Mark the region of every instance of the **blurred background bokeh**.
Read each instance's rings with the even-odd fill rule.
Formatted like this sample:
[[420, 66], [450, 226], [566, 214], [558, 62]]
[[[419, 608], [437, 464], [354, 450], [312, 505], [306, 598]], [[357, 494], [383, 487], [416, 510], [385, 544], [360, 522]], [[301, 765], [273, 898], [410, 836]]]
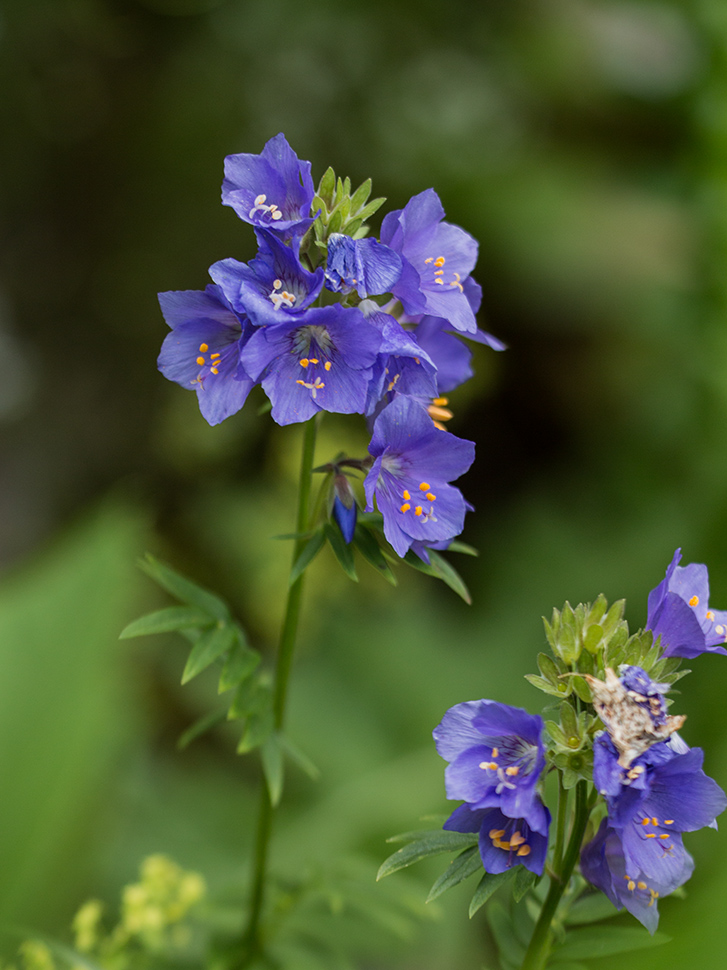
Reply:
[[[205, 874], [215, 894], [240, 881], [255, 801], [255, 766], [234, 755], [235, 736], [222, 730], [179, 753], [176, 738], [213, 701], [213, 680], [180, 689], [184, 645], [172, 638], [117, 642], [120, 628], [164, 600], [134, 566], [149, 549], [227, 597], [259, 648], [275, 643], [290, 547], [269, 537], [289, 530], [299, 435], [256, 414], [257, 397], [237, 416], [211, 430], [197, 412], [196, 397], [160, 377], [154, 365], [165, 330], [155, 292], [204, 288], [212, 261], [253, 256], [253, 234], [218, 200], [225, 154], [256, 151], [281, 130], [318, 179], [329, 164], [356, 184], [370, 176], [391, 209], [430, 185], [440, 193], [448, 218], [480, 239], [481, 326], [509, 343], [503, 355], [477, 347], [475, 379], [452, 397], [454, 433], [477, 441], [477, 463], [460, 484], [475, 508], [463, 536], [482, 556], [457, 562], [474, 595], [471, 609], [434, 581], [400, 567], [395, 591], [362, 565], [356, 587], [323, 555], [311, 570], [302, 640], [292, 690], [291, 733], [323, 771], [318, 784], [292, 773], [275, 853], [281, 871], [302, 871], [327, 852], [368, 886], [394, 832], [417, 827], [419, 815], [445, 812], [442, 767], [429, 733], [452, 703], [485, 696], [537, 710], [542, 697], [523, 680], [544, 640], [540, 617], [562, 602], [626, 596], [632, 627], [645, 621], [646, 598], [680, 545], [686, 560], [709, 564], [714, 606], [727, 606], [727, 5], [717, 0], [367, 0], [0, 0], [0, 240], [0, 564], [0, 923], [66, 936], [70, 916], [88, 895], [114, 900], [145, 854], [162, 851]], [[494, 966], [484, 914], [467, 922], [468, 883], [419, 916], [394, 916], [374, 934], [350, 934], [353, 966], [388, 970]], [[669, 949], [639, 954], [641, 970], [665, 966], [722, 970], [727, 953], [722, 914], [727, 893], [727, 840], [708, 830], [688, 839], [698, 867], [685, 899], [662, 902], [662, 928], [675, 938]], [[706, 748], [706, 770], [727, 787], [726, 661], [710, 656], [697, 661], [678, 701], [688, 743]], [[319, 461], [345, 447], [365, 449], [365, 430], [334, 417], [324, 422]], [[435, 868], [393, 876], [417, 910]]]

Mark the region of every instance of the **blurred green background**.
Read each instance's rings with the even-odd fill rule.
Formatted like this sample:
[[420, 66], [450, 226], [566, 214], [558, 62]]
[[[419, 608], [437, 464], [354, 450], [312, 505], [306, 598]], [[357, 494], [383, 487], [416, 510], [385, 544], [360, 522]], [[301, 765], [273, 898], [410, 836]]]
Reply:
[[[364, 569], [355, 587], [322, 555], [311, 570], [301, 644], [292, 690], [291, 733], [323, 770], [320, 783], [291, 775], [274, 858], [282, 871], [302, 872], [328, 851], [368, 889], [392, 833], [416, 827], [419, 815], [446, 811], [442, 767], [429, 735], [449, 705], [482, 696], [537, 709], [541, 697], [523, 681], [544, 641], [540, 616], [563, 602], [627, 596], [632, 627], [645, 622], [647, 591], [659, 581], [677, 545], [688, 561], [709, 563], [714, 606], [727, 606], [727, 280], [727, 7], [722, 0], [449, 0], [337, 0], [0, 0], [0, 147], [3, 263], [0, 278], [0, 564], [0, 922], [63, 935], [78, 904], [90, 894], [112, 901], [145, 854], [162, 850], [203, 873], [222, 896], [241, 878], [255, 800], [255, 766], [234, 756], [235, 735], [220, 731], [179, 754], [175, 739], [211, 702], [214, 684], [179, 688], [185, 648], [173, 638], [117, 642], [118, 630], [145, 609], [165, 603], [133, 565], [149, 549], [227, 597], [261, 649], [275, 642], [290, 548], [268, 537], [291, 529], [298, 433], [256, 416], [257, 397], [236, 417], [211, 430], [199, 415], [194, 396], [160, 378], [154, 363], [166, 329], [154, 297], [158, 290], [203, 288], [213, 260], [253, 256], [253, 233], [218, 201], [225, 154], [258, 151], [281, 129], [318, 179], [329, 164], [356, 184], [371, 175], [389, 210], [430, 185], [438, 189], [449, 218], [480, 239], [481, 325], [509, 343], [507, 354], [476, 348], [477, 378], [452, 397], [454, 433], [477, 441], [477, 463], [460, 484], [475, 507], [462, 538], [481, 548], [480, 559], [458, 562], [476, 600], [469, 609], [439, 584], [399, 568], [396, 591]], [[486, 920], [466, 918], [469, 883], [411, 920], [395, 916], [379, 933], [348, 933], [356, 967], [404, 970], [494, 966]], [[687, 839], [698, 865], [687, 899], [662, 903], [662, 929], [676, 938], [668, 949], [639, 954], [641, 970], [667, 965], [722, 970], [727, 953], [721, 918], [727, 891], [727, 840], [708, 830]], [[707, 749], [706, 770], [727, 787], [724, 657], [696, 661], [676, 706], [689, 716], [684, 738]], [[365, 448], [365, 432], [351, 419], [324, 421], [319, 461], [345, 446]], [[421, 908], [430, 869], [381, 884]]]

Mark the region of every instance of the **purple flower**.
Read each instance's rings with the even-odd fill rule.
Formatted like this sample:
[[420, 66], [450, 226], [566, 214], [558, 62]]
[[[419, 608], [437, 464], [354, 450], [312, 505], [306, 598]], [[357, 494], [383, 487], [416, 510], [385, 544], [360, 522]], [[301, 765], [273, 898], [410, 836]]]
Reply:
[[400, 395], [384, 408], [375, 421], [372, 438], [368, 450], [375, 460], [364, 482], [368, 511], [372, 511], [374, 497], [384, 520], [384, 531], [387, 539], [399, 556], [403, 556], [416, 540], [428, 545], [449, 540], [461, 532], [467, 505], [460, 491], [447, 483], [466, 472], [474, 458], [474, 444], [435, 428], [426, 410], [413, 399]]
[[232, 207], [240, 218], [254, 226], [270, 228], [287, 236], [302, 234], [311, 225], [310, 208], [314, 193], [310, 162], [299, 160], [282, 133], [268, 141], [259, 155], [243, 153], [226, 156], [224, 168], [225, 176], [222, 187], [222, 203]]
[[247, 317], [232, 310], [219, 286], [210, 285], [203, 291], [172, 291], [159, 294], [160, 307], [167, 323], [172, 329], [165, 339], [158, 360], [158, 367], [165, 377], [197, 392], [200, 411], [210, 425], [215, 425], [240, 410], [255, 382], [240, 363], [240, 352], [254, 330]]
[[535, 831], [547, 834], [546, 811], [536, 792], [536, 786], [545, 764], [542, 718], [524, 710], [490, 700], [480, 700], [460, 703], [449, 709], [433, 733], [438, 752], [449, 764], [445, 771], [446, 794], [449, 799], [463, 799], [471, 809], [497, 808], [509, 818], [525, 820]]
[[401, 257], [391, 249], [372, 238], [366, 238], [355, 240], [345, 234], [332, 233], [328, 241], [328, 256], [325, 274], [328, 290], [348, 292], [354, 288], [362, 300], [371, 294], [375, 295], [389, 292], [401, 274], [402, 266]]
[[402, 274], [390, 291], [400, 300], [408, 316], [427, 314], [445, 319], [455, 330], [473, 333], [477, 330], [475, 316], [465, 288], [477, 257], [477, 243], [474, 238], [460, 228], [442, 221], [445, 214], [439, 198], [433, 189], [429, 189], [410, 199], [404, 209], [389, 213], [383, 220], [380, 240], [403, 257]]
[[267, 230], [256, 230], [260, 249], [255, 258], [247, 264], [231, 259], [221, 260], [210, 267], [210, 277], [220, 286], [231, 305], [236, 311], [247, 314], [255, 325], [279, 324], [290, 316], [300, 316], [320, 294], [324, 280], [322, 267], [311, 274], [300, 263], [298, 257], [298, 244], [295, 238], [289, 246]]
[[603, 819], [596, 836], [581, 852], [581, 872], [585, 878], [604, 893], [618, 909], [627, 908], [653, 935], [658, 925], [657, 899], [671, 892], [690, 878], [694, 867], [693, 859], [686, 851], [678, 834], [670, 836], [668, 848], [660, 839], [642, 839], [635, 854], [622, 840], [622, 833], [609, 826], [607, 819]]
[[467, 805], [458, 807], [442, 827], [446, 830], [464, 832], [479, 832], [479, 851], [486, 873], [495, 874], [505, 872], [514, 865], [523, 865], [537, 875], [542, 875], [547, 854], [550, 813], [542, 804], [542, 827], [538, 830], [525, 818], [512, 818], [503, 814], [498, 808], [474, 809]]
[[651, 630], [655, 639], [660, 636], [664, 657], [678, 657], [691, 659], [703, 653], [714, 653], [727, 654], [727, 649], [721, 645], [727, 641], [727, 611], [709, 610], [709, 585], [707, 567], [702, 564], [691, 564], [680, 568], [681, 550], [677, 549], [663, 581], [650, 592], [648, 599], [647, 629]]
[[365, 301], [359, 306], [367, 319], [381, 334], [382, 340], [369, 389], [366, 415], [372, 414], [383, 399], [390, 400], [392, 394], [401, 394], [428, 400], [437, 395], [436, 367], [426, 352], [420, 345], [413, 334], [405, 330], [395, 318], [379, 309], [373, 301]]
[[352, 486], [347, 476], [339, 471], [333, 477], [333, 500], [332, 514], [339, 528], [346, 543], [350, 544], [354, 535], [357, 519], [357, 505]]
[[424, 315], [419, 322], [415, 332], [416, 341], [428, 354], [436, 366], [438, 394], [445, 394], [459, 386], [474, 375], [470, 363], [473, 354], [459, 336], [464, 336], [473, 341], [484, 344], [498, 351], [506, 349], [506, 345], [493, 336], [479, 329], [475, 332], [456, 336], [445, 319]]
[[310, 308], [303, 314], [276, 326], [258, 327], [243, 349], [241, 360], [247, 372], [261, 383], [272, 404], [272, 417], [280, 425], [304, 421], [321, 410], [343, 413], [364, 413], [368, 386], [381, 341], [379, 332], [368, 323], [357, 308], [345, 308], [338, 304], [327, 307]]

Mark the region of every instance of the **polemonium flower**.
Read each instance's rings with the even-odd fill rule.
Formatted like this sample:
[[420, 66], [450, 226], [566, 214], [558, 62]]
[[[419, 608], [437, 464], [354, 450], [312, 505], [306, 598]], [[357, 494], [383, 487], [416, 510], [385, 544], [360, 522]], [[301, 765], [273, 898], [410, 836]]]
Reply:
[[709, 584], [707, 567], [702, 564], [690, 564], [685, 567], [678, 566], [681, 559], [681, 549], [677, 549], [661, 583], [649, 593], [648, 604], [647, 629], [651, 630], [655, 638], [660, 636], [665, 657], [680, 657], [690, 659], [704, 653], [716, 653], [727, 654], [727, 650], [723, 645], [727, 640], [727, 611], [718, 611], [709, 608]]
[[328, 256], [325, 274], [327, 287], [334, 292], [350, 292], [353, 288], [361, 298], [389, 292], [401, 275], [402, 267], [401, 257], [390, 248], [369, 237], [356, 240], [345, 234], [332, 233], [328, 241]]
[[499, 351], [506, 349], [506, 345], [495, 337], [479, 329], [472, 333], [457, 335], [446, 320], [426, 315], [420, 320], [414, 332], [417, 342], [433, 361], [437, 370], [437, 385], [439, 394], [445, 394], [459, 386], [473, 376], [473, 371], [470, 365], [472, 352], [460, 338], [461, 336]]
[[310, 209], [314, 194], [310, 162], [299, 160], [282, 133], [268, 141], [259, 155], [243, 153], [227, 156], [224, 165], [225, 176], [222, 187], [222, 203], [232, 207], [240, 218], [257, 227], [268, 227], [287, 236], [301, 234], [311, 225]]
[[446, 794], [449, 799], [461, 799], [474, 808], [497, 808], [510, 818], [524, 819], [538, 832], [548, 831], [544, 819], [544, 808], [535, 789], [545, 764], [542, 717], [489, 699], [460, 703], [449, 709], [433, 733], [438, 753], [449, 763], [445, 771]]
[[448, 483], [466, 472], [474, 459], [474, 443], [435, 428], [425, 408], [413, 399], [400, 395], [384, 408], [374, 422], [373, 434], [368, 450], [375, 460], [364, 483], [368, 511], [373, 510], [374, 497], [384, 520], [384, 531], [387, 539], [399, 556], [403, 556], [416, 540], [429, 544], [450, 540], [462, 531], [467, 505], [460, 491]]
[[465, 290], [465, 286], [476, 261], [478, 248], [476, 240], [462, 229], [443, 221], [445, 212], [434, 189], [429, 189], [410, 199], [404, 209], [388, 213], [382, 223], [380, 241], [403, 256], [402, 274], [390, 291], [399, 299], [408, 315], [428, 314], [445, 319], [455, 330], [474, 333], [476, 329], [475, 316]]
[[279, 324], [288, 318], [298, 316], [308, 308], [320, 294], [324, 280], [322, 267], [311, 273], [303, 267], [298, 258], [298, 243], [295, 239], [289, 246], [267, 230], [257, 230], [259, 252], [248, 264], [230, 258], [217, 262], [209, 268], [210, 277], [220, 286], [229, 302], [237, 311], [246, 313], [255, 325]]
[[204, 291], [171, 291], [158, 294], [161, 310], [171, 330], [165, 339], [158, 359], [158, 367], [165, 377], [197, 392], [200, 411], [210, 425], [215, 425], [240, 410], [255, 382], [240, 363], [240, 352], [254, 330], [247, 318], [233, 310], [219, 287], [209, 284]]
[[321, 410], [343, 413], [363, 413], [366, 405], [368, 386], [381, 341], [380, 333], [368, 323], [357, 308], [345, 308], [337, 304], [328, 307], [314, 308], [279, 325], [259, 327], [246, 344], [241, 357], [244, 368], [255, 380], [259, 379], [272, 404], [272, 417], [280, 425], [304, 421]]
[[541, 828], [535, 828], [530, 820], [506, 816], [497, 808], [473, 809], [468, 805], [461, 805], [444, 824], [443, 828], [450, 831], [479, 833], [479, 851], [485, 871], [491, 874], [498, 874], [506, 871], [516, 865], [522, 865], [538, 875], [542, 874], [547, 853], [550, 813], [541, 803], [542, 819]]
[[607, 819], [603, 819], [596, 837], [583, 848], [581, 856], [581, 872], [585, 879], [604, 892], [617, 909], [625, 908], [633, 915], [653, 934], [658, 924], [657, 900], [671, 892], [690, 878], [694, 867], [693, 859], [685, 850], [679, 835], [671, 836], [669, 851], [658, 839], [644, 840], [636, 857], [623, 845], [620, 832], [609, 826]]
[[381, 333], [382, 341], [370, 384], [366, 411], [367, 415], [372, 414], [383, 399], [389, 402], [391, 394], [400, 394], [425, 399], [437, 396], [437, 371], [433, 362], [411, 332], [405, 330], [394, 317], [384, 312], [372, 301], [365, 301], [359, 305], [368, 322]]

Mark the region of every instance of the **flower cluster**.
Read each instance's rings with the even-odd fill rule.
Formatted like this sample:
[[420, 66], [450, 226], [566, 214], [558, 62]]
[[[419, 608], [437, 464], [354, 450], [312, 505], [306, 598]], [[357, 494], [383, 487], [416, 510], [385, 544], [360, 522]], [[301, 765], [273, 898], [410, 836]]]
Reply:
[[[604, 892], [617, 908], [625, 907], [653, 933], [658, 923], [657, 900], [686, 882], [692, 874], [693, 860], [683, 846], [682, 833], [708, 826], [715, 827], [715, 819], [727, 805], [725, 794], [702, 770], [703, 752], [699, 749], [690, 749], [675, 732], [666, 740], [656, 740], [638, 757], [626, 759], [615, 743], [610, 729], [596, 735], [594, 746], [593, 781], [598, 791], [606, 800], [607, 812], [594, 839], [582, 850], [581, 867], [584, 877]], [[664, 685], [657, 684], [639, 667], [625, 665], [621, 671], [620, 682], [634, 706], [642, 709], [646, 706], [655, 724], [664, 723], [666, 707], [662, 692]]]
[[489, 700], [463, 702], [449, 709], [433, 734], [439, 754], [449, 763], [445, 775], [447, 798], [464, 800], [443, 825], [446, 830], [461, 832], [478, 832], [480, 855], [486, 872], [497, 875], [520, 863], [538, 875], [543, 872], [547, 850], [550, 815], [537, 790], [537, 784], [545, 764], [542, 719], [523, 710]]
[[[366, 415], [373, 429], [365, 488], [369, 512], [376, 498], [388, 539], [401, 557], [411, 548], [426, 561], [428, 548], [440, 548], [461, 531], [467, 504], [451, 483], [471, 466], [475, 446], [448, 433], [440, 422], [450, 416], [443, 396], [471, 376], [470, 353], [461, 335], [500, 351], [505, 345], [477, 328], [475, 317], [482, 292], [470, 275], [477, 257], [477, 242], [467, 232], [444, 221], [444, 210], [433, 188], [422, 192], [383, 220], [380, 241], [368, 236], [365, 221], [383, 199], [367, 204], [367, 185], [353, 193], [329, 169], [315, 192], [309, 162], [299, 160], [281, 133], [269, 141], [259, 155], [240, 153], [226, 158], [221, 200], [254, 229], [258, 246], [257, 256], [247, 263], [225, 258], [209, 268], [212, 282], [206, 289], [160, 293], [161, 310], [171, 330], [162, 346], [157, 365], [167, 378], [196, 391], [202, 416], [213, 426], [240, 410], [254, 385], [260, 384], [271, 402], [273, 420], [282, 425], [306, 421], [321, 411]], [[343, 535], [350, 542], [350, 514]]]

